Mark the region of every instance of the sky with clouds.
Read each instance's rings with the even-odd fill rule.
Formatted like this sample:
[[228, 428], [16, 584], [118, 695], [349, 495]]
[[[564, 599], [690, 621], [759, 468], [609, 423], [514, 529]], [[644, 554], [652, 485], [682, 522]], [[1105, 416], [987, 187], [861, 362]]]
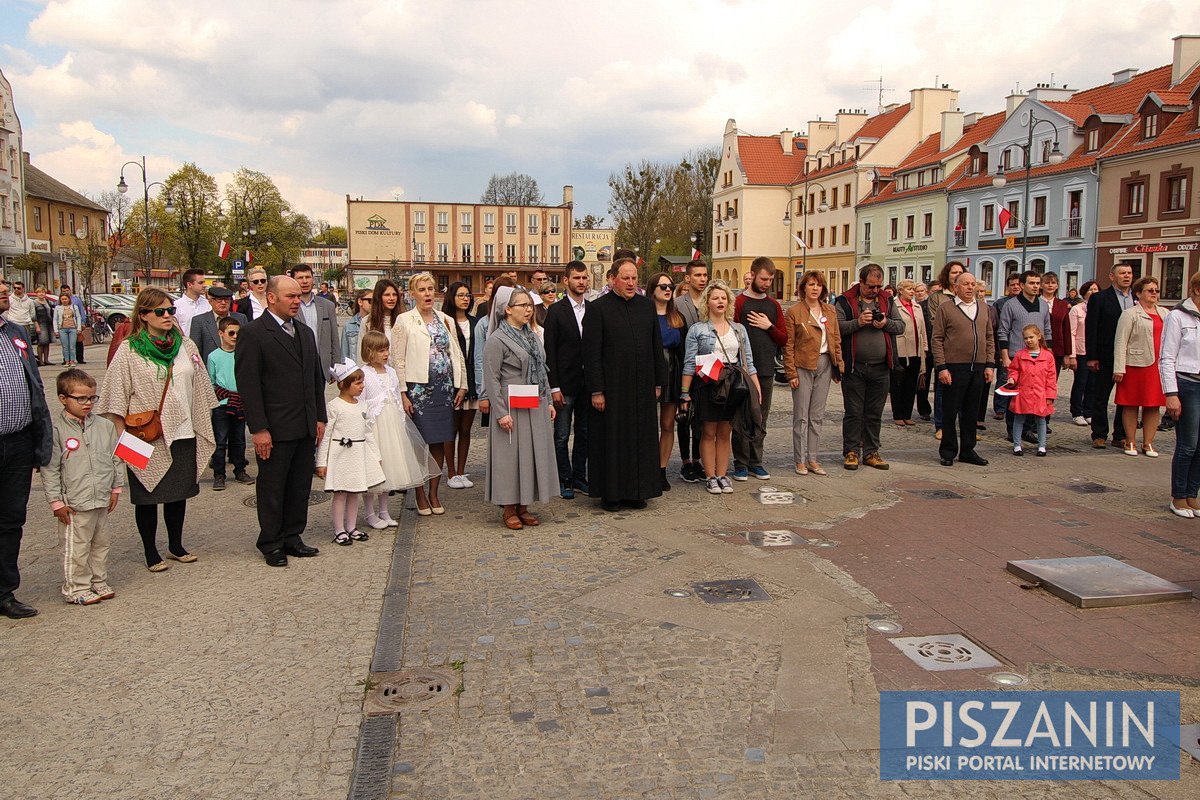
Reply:
[[847, 107], [877, 108], [879, 75], [888, 89], [883, 102], [906, 102], [910, 88], [945, 82], [958, 89], [963, 111], [996, 111], [1013, 88], [1051, 80], [1078, 89], [1106, 82], [1122, 67], [1150, 68], [1171, 62], [1173, 35], [1200, 32], [1200, 3], [1148, 0], [1109, 1], [1016, 0], [840, 2], [801, 0], [614, 0], [600, 4], [491, 0], [205, 0], [0, 0], [0, 68], [12, 84], [26, 148], [37, 165], [78, 190], [93, 194], [114, 187], [122, 162], [146, 155], [152, 181], [191, 160], [223, 182], [242, 165], [270, 174], [293, 205], [312, 217], [345, 224], [345, 196], [476, 202], [491, 173], [526, 172], [536, 177], [549, 203], [561, 202], [561, 185], [574, 184], [577, 214], [608, 215], [607, 177], [630, 160], [673, 160], [692, 148], [718, 145], [728, 117], [746, 133], [771, 134]]

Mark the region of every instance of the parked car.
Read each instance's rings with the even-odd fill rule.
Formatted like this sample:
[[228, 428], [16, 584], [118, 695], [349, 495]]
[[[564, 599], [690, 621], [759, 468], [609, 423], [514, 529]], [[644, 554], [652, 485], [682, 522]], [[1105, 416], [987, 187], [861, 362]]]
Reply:
[[113, 330], [132, 315], [135, 304], [136, 296], [124, 294], [92, 294], [90, 299], [95, 310], [101, 314]]

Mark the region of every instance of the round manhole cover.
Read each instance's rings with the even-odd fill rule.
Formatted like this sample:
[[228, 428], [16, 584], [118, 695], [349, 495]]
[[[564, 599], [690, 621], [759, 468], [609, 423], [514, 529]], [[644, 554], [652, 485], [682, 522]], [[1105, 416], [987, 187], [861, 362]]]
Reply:
[[[330, 498], [330, 493], [319, 491], [313, 491], [309, 493], [308, 501], [308, 505], [313, 506], [329, 502]], [[253, 495], [242, 500], [243, 505], [250, 508], [256, 508], [257, 504], [257, 497]]]
[[393, 713], [416, 707], [424, 707], [447, 699], [454, 694], [459, 684], [457, 679], [433, 670], [414, 671], [373, 676], [374, 685], [367, 697], [366, 708], [368, 714]]

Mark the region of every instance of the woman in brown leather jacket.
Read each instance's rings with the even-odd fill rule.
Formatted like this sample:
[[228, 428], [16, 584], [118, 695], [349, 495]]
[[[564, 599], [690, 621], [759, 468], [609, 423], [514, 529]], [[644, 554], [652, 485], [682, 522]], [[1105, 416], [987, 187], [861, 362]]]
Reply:
[[784, 352], [783, 366], [792, 391], [793, 405], [793, 451], [796, 474], [827, 475], [817, 459], [820, 433], [831, 382], [839, 382], [844, 365], [841, 350], [841, 341], [835, 310], [828, 302], [828, 292], [823, 275], [817, 271], [807, 271], [799, 281], [801, 300], [786, 311], [784, 319], [787, 336]]

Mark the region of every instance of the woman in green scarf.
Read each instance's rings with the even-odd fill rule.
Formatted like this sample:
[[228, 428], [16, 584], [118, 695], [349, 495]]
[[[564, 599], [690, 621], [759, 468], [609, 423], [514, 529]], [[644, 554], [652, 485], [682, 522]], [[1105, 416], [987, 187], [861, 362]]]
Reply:
[[154, 450], [145, 468], [128, 467], [130, 499], [135, 508], [136, 523], [143, 542], [147, 568], [154, 573], [168, 569], [156, 546], [158, 506], [162, 506], [168, 537], [168, 558], [190, 564], [198, 558], [183, 547], [182, 538], [187, 499], [199, 493], [198, 478], [216, 448], [210, 412], [218, 403], [197, 347], [176, 325], [173, 298], [158, 288], [146, 288], [137, 296], [129, 334], [117, 350], [105, 375], [96, 412], [104, 414], [123, 432], [127, 415], [158, 410], [163, 435], [150, 443]]

